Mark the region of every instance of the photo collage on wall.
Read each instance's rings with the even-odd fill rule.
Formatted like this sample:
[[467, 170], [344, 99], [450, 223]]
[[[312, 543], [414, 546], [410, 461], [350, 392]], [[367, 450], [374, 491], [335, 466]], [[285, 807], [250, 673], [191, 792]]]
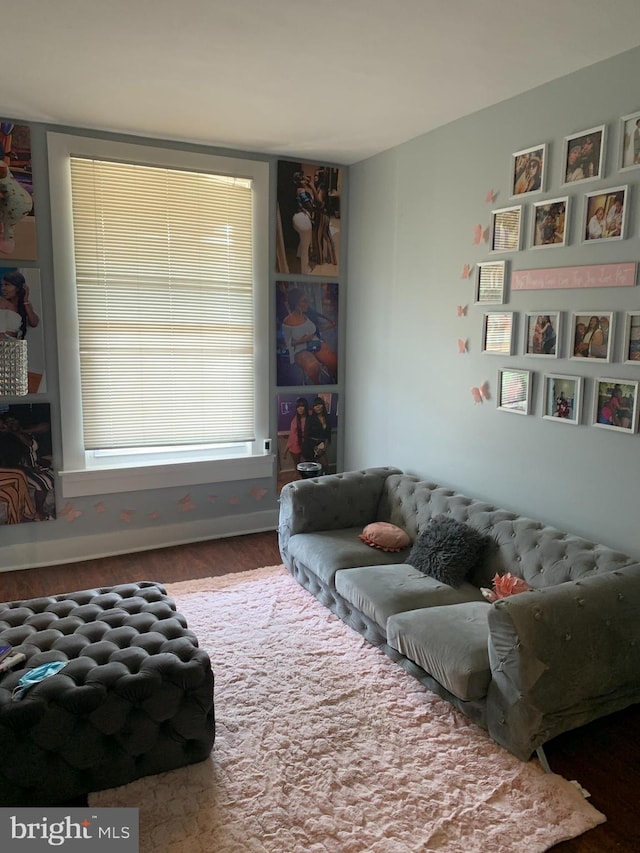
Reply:
[[338, 382], [340, 241], [341, 233], [342, 170], [334, 167], [284, 160], [278, 162], [276, 231], [275, 333], [276, 349], [276, 380], [279, 388], [299, 389], [277, 394], [278, 464], [278, 492], [284, 484], [293, 480], [335, 472], [337, 468]]
[[[628, 309], [621, 318], [605, 304], [595, 308], [574, 299], [561, 310], [550, 310], [545, 297], [537, 311], [521, 312], [503, 310], [511, 295], [521, 291], [577, 290], [615, 288], [632, 288], [638, 285], [638, 263], [621, 256], [618, 263], [608, 257], [606, 264], [587, 261], [580, 266], [561, 266], [562, 249], [573, 242], [596, 254], [598, 245], [626, 240], [634, 220], [630, 206], [638, 207], [638, 186], [629, 186], [606, 175], [606, 154], [610, 129], [605, 123], [564, 136], [559, 166], [554, 176], [549, 168], [551, 142], [541, 142], [513, 153], [509, 162], [508, 191], [512, 204], [491, 210], [490, 226], [474, 225], [474, 245], [487, 241], [492, 258], [475, 263], [475, 303], [478, 307], [491, 306], [482, 316], [481, 352], [505, 357], [524, 356], [533, 359], [565, 359], [575, 363], [636, 365], [640, 360], [640, 311]], [[528, 415], [535, 411], [533, 391], [541, 390], [541, 418], [569, 425], [586, 424], [629, 434], [638, 432], [640, 415], [638, 396], [640, 378], [625, 375], [629, 368], [621, 368], [619, 377], [608, 378], [549, 372], [538, 378], [533, 370], [502, 366], [498, 371], [495, 399], [499, 410]], [[640, 111], [621, 117], [618, 124], [617, 171], [623, 174], [640, 168]], [[548, 251], [560, 265], [517, 268], [517, 257], [523, 250]], [[468, 340], [461, 336], [457, 339], [461, 353], [468, 351]], [[489, 189], [485, 201], [493, 203], [499, 194]], [[583, 407], [583, 388], [590, 396], [590, 404]], [[463, 278], [469, 278], [470, 264], [465, 264]], [[513, 258], [495, 259], [513, 252]], [[458, 305], [458, 317], [467, 314]]]
[[[55, 495], [52, 457], [50, 404], [16, 403], [16, 393], [20, 399], [47, 392], [41, 281], [39, 269], [33, 265], [38, 261], [30, 127], [0, 118], [0, 288], [0, 525], [42, 521], [55, 518]], [[24, 362], [26, 348], [27, 383], [24, 389], [17, 383], [15, 365]], [[9, 383], [3, 387], [4, 376]]]

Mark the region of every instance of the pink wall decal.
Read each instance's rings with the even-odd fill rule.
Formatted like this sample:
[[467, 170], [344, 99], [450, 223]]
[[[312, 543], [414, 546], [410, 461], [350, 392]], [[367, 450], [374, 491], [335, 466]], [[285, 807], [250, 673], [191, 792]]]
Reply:
[[531, 290], [577, 288], [606, 287], [623, 287], [634, 286], [636, 282], [637, 263], [623, 263], [555, 268], [524, 270], [513, 271], [511, 277], [511, 290]]

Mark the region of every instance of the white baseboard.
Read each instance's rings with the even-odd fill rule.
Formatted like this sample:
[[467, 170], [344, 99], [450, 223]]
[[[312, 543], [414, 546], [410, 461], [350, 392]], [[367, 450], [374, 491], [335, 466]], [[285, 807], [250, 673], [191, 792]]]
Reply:
[[0, 546], [0, 572], [28, 569], [136, 552], [225, 537], [275, 530], [278, 523], [278, 510], [274, 509], [237, 516], [227, 516], [215, 519], [207, 519], [157, 527], [150, 527], [77, 537], [70, 536], [63, 539]]

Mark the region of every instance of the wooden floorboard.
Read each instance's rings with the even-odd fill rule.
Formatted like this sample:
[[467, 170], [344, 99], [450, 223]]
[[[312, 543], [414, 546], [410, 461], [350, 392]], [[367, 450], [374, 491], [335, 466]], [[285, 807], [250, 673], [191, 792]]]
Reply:
[[[578, 838], [555, 846], [554, 853], [638, 853], [640, 849], [640, 807], [637, 802], [640, 791], [640, 704], [553, 739], [545, 748], [552, 770], [571, 780], [576, 780], [591, 793], [591, 804], [607, 816], [607, 822]], [[24, 599], [141, 580], [150, 580], [168, 583], [247, 570], [281, 563], [275, 532], [268, 532], [211, 541], [37, 569], [0, 573], [0, 601]]]

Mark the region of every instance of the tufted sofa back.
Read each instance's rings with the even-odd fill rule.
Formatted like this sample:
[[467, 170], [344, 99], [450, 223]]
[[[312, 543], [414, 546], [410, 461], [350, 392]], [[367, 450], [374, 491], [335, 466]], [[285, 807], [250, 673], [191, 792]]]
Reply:
[[391, 474], [386, 479], [378, 506], [377, 518], [401, 526], [414, 540], [433, 516], [443, 514], [467, 524], [492, 537], [496, 546], [482, 570], [470, 579], [478, 585], [487, 585], [494, 574], [508, 571], [524, 579], [532, 587], [541, 588], [616, 569], [637, 562], [630, 557], [605, 546], [568, 534], [539, 522], [493, 506], [407, 474]]

